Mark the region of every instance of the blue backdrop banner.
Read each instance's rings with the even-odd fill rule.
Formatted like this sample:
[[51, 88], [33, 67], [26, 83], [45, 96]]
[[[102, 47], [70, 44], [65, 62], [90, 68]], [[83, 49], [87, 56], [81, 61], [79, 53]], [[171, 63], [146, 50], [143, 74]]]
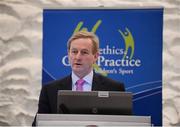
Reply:
[[42, 84], [46, 84], [47, 82], [61, 78], [71, 73], [71, 70], [67, 55], [67, 42], [73, 33], [82, 30], [86, 30], [94, 32], [99, 37], [100, 43], [100, 56], [97, 62], [94, 66], [95, 71], [118, 81], [122, 81], [125, 83], [126, 91], [129, 91], [133, 93], [133, 111], [135, 115], [151, 116], [153, 125], [162, 126], [162, 50], [163, 16], [163, 8], [130, 9], [95, 9], [45, 9], [43, 12], [43, 70]]

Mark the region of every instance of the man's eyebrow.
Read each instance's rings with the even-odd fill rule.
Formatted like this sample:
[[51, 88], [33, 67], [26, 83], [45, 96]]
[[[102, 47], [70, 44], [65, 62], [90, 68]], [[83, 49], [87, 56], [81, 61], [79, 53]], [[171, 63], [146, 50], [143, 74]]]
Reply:
[[[79, 51], [85, 51], [90, 52], [90, 50], [88, 49], [82, 49]], [[76, 48], [71, 48], [71, 50], [79, 50]]]
[[75, 48], [71, 48], [71, 50], [78, 50]]
[[84, 51], [89, 51], [89, 49], [82, 49], [83, 51], [86, 50]]
[[86, 52], [90, 52], [90, 50], [88, 49], [83, 49], [80, 51]]

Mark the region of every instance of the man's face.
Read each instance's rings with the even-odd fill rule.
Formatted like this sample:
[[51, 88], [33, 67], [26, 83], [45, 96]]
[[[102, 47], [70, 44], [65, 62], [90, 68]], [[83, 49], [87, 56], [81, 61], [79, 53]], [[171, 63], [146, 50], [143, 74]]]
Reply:
[[91, 71], [93, 67], [92, 66], [96, 61], [98, 57], [99, 54], [97, 53], [93, 54], [92, 52], [92, 48], [93, 46], [92, 41], [88, 38], [81, 38], [79, 39], [73, 40], [71, 43], [70, 49], [68, 53], [69, 60], [73, 71], [78, 77], [79, 75], [79, 78], [82, 78], [86, 75]]

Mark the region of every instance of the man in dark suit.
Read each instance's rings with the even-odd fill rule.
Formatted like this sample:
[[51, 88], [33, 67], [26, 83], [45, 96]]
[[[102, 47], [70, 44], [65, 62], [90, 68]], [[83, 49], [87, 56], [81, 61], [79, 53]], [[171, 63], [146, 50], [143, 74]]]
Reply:
[[[97, 36], [94, 33], [85, 31], [79, 31], [81, 32], [77, 32], [69, 39], [67, 47], [68, 49], [68, 55], [69, 61], [71, 65], [72, 71], [71, 75], [68, 76], [62, 79], [54, 81], [42, 87], [39, 100], [38, 111], [37, 113], [42, 113], [46, 114], [50, 113], [53, 114], [57, 113], [57, 96], [58, 90], [71, 90], [75, 91], [79, 90], [84, 91], [125, 91], [124, 84], [103, 76], [99, 74], [96, 74], [93, 70], [93, 64], [95, 64], [98, 58], [99, 54], [99, 40]], [[32, 125], [35, 126], [35, 123], [36, 117]], [[81, 80], [81, 84], [77, 83]]]

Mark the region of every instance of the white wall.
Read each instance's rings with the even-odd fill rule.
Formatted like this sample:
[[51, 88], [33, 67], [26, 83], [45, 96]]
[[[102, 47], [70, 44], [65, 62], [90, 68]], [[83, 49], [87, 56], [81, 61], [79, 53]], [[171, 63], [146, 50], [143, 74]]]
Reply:
[[180, 125], [180, 59], [180, 0], [0, 0], [0, 125], [30, 125], [37, 110], [37, 106], [41, 83], [42, 55], [42, 14], [43, 8], [52, 7], [58, 8], [65, 7], [97, 7], [101, 6], [108, 7], [126, 7], [135, 6], [139, 7], [150, 6], [165, 6], [164, 16], [163, 59], [163, 125]]

